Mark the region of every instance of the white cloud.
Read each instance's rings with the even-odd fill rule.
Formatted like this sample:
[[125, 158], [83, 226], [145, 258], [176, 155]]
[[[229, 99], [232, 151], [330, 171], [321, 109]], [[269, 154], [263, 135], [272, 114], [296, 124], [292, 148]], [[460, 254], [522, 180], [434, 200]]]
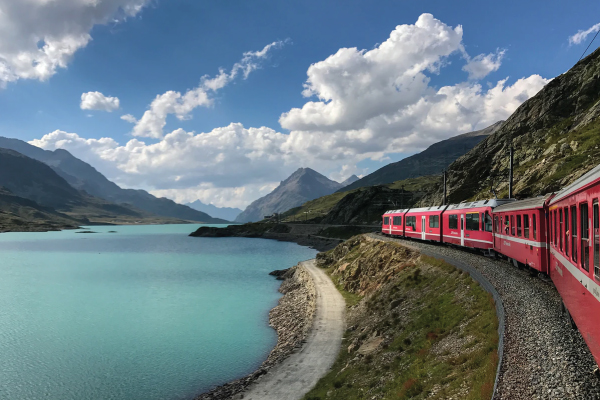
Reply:
[[577, 45], [581, 43], [586, 40], [586, 39], [591, 33], [598, 32], [600, 29], [600, 23], [594, 25], [586, 30], [580, 30], [575, 34], [569, 37], [569, 41], [570, 45], [574, 45], [573, 44]]
[[149, 0], [8, 0], [0, 0], [0, 86], [19, 79], [34, 79], [45, 81], [55, 74], [58, 68], [65, 68], [77, 50], [85, 47], [91, 39], [90, 32], [95, 25], [122, 21], [139, 13]]
[[[213, 78], [204, 77], [199, 87], [186, 93], [168, 92], [156, 98], [147, 113], [145, 134], [160, 139], [150, 145], [136, 138], [122, 145], [109, 138], [85, 139], [73, 133], [56, 131], [30, 143], [46, 149], [64, 148], [93, 165], [113, 180], [126, 187], [139, 187], [183, 201], [195, 200], [194, 196], [220, 206], [244, 206], [299, 167], [310, 167], [339, 180], [359, 171], [355, 164], [368, 158], [383, 160], [391, 153], [412, 153], [451, 136], [483, 128], [508, 117], [521, 104], [540, 90], [549, 81], [536, 74], [510, 83], [504, 78], [488, 89], [472, 79], [437, 88], [430, 86], [428, 74], [443, 73], [449, 56], [456, 54], [459, 60], [470, 60], [464, 49], [461, 26], [451, 28], [428, 14], [423, 14], [414, 25], [399, 25], [383, 43], [371, 50], [343, 49], [309, 67], [304, 96], [317, 98], [307, 101], [302, 108], [295, 108], [279, 117], [282, 127], [291, 131], [287, 134], [266, 127], [250, 128], [234, 123], [202, 134], [177, 129], [163, 137], [162, 130], [168, 113], [185, 120], [198, 104], [210, 103], [208, 92], [223, 87], [237, 74], [250, 69], [234, 67], [229, 73], [222, 71]], [[253, 60], [270, 50], [266, 48], [256, 53], [246, 53], [239, 65], [250, 65], [243, 59]], [[500, 51], [490, 57], [492, 66], [500, 62]], [[473, 58], [482, 62], [488, 55]]]
[[199, 86], [189, 90], [184, 94], [174, 91], [169, 91], [156, 97], [142, 117], [136, 124], [131, 133], [135, 136], [141, 137], [162, 138], [168, 115], [173, 114], [180, 120], [185, 120], [191, 118], [190, 114], [196, 107], [209, 107], [213, 102], [209, 94], [223, 88], [241, 74], [245, 80], [253, 70], [260, 68], [260, 60], [265, 59], [271, 49], [283, 47], [285, 41], [277, 41], [267, 45], [260, 51], [244, 53], [240, 62], [234, 64], [230, 72], [220, 69], [219, 74], [211, 78], [206, 75], [202, 77]]
[[100, 92], [89, 92], [81, 94], [81, 99], [80, 108], [83, 110], [96, 110], [110, 112], [114, 111], [119, 109], [120, 105], [120, 100], [116, 97], [112, 97], [106, 96]]
[[462, 69], [469, 74], [469, 79], [482, 79], [490, 73], [499, 69], [501, 65], [501, 61], [505, 53], [505, 50], [497, 50], [496, 53], [492, 53], [485, 55], [481, 54], [469, 60], [467, 64]]
[[123, 115], [119, 118], [125, 121], [133, 124], [137, 123], [137, 119], [132, 115], [130, 114], [127, 114]]

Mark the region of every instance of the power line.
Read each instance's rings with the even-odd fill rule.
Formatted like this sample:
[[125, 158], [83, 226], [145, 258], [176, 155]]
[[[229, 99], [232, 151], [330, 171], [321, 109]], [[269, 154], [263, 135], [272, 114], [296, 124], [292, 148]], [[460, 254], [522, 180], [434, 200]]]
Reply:
[[581, 61], [581, 60], [593, 42], [600, 32], [600, 28], [599, 28], [594, 37], [587, 47], [578, 61], [578, 62]]

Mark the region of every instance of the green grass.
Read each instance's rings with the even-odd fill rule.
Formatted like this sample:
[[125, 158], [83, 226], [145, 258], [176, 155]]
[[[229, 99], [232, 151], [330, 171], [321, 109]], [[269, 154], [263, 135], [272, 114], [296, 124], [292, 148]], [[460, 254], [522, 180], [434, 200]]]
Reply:
[[431, 175], [427, 176], [424, 176], [397, 181], [393, 183], [385, 185], [391, 189], [401, 189], [403, 186], [406, 191], [413, 192], [425, 192], [429, 191], [433, 187], [437, 187], [442, 184], [442, 177], [439, 175]]
[[359, 234], [371, 232], [375, 228], [369, 228], [358, 226], [333, 226], [325, 228], [321, 230], [316, 235], [325, 237], [343, 239], [348, 239]]
[[356, 189], [348, 192], [335, 193], [312, 200], [305, 203], [302, 206], [291, 209], [282, 215], [283, 221], [288, 222], [309, 220], [318, 217], [322, 217], [328, 213], [336, 204], [349, 194], [360, 189]]
[[[498, 359], [496, 351], [498, 346], [497, 321], [494, 304], [490, 295], [466, 274], [462, 273], [446, 262], [422, 255], [418, 264], [401, 270], [384, 288], [368, 298], [361, 299], [348, 293], [344, 296], [349, 305], [364, 301], [367, 308], [366, 317], [377, 316], [376, 326], [371, 328], [380, 335], [391, 336], [391, 341], [373, 354], [357, 359], [357, 352], [348, 353], [347, 347], [357, 338], [364, 340], [372, 335], [372, 331], [362, 332], [363, 324], [345, 333], [340, 353], [330, 372], [317, 383], [316, 387], [305, 396], [305, 400], [328, 399], [353, 400], [377, 398], [390, 399], [444, 399], [457, 394], [466, 383], [466, 391], [459, 398], [474, 399], [491, 399]], [[449, 335], [473, 339], [466, 342], [458, 353], [439, 356], [430, 351], [434, 345]], [[391, 312], [390, 307], [395, 304], [406, 305], [410, 303], [408, 318], [404, 319], [396, 312]], [[371, 321], [363, 326], [368, 328]]]

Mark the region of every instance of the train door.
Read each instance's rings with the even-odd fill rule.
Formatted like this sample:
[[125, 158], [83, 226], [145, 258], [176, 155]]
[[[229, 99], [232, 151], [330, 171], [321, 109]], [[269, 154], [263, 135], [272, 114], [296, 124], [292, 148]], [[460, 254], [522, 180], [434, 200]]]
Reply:
[[421, 223], [421, 238], [422, 240], [426, 240], [426, 216], [422, 216]]
[[465, 234], [464, 229], [464, 214], [461, 214], [460, 217], [460, 232], [461, 242], [461, 246], [462, 246], [466, 245], [464, 243]]
[[494, 243], [494, 247], [495, 249], [499, 249], [499, 239], [497, 235], [499, 231], [499, 220], [497, 215], [494, 216], [493, 225], [493, 231]]

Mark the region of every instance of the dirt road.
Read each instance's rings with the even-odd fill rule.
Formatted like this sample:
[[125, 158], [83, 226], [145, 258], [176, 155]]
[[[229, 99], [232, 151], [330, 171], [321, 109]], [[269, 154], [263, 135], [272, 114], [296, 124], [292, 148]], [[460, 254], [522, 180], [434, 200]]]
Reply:
[[328, 372], [337, 357], [345, 327], [345, 301], [324, 271], [316, 267], [314, 259], [303, 263], [303, 265], [311, 275], [315, 283], [317, 294], [316, 314], [312, 329], [305, 344], [298, 353], [293, 354], [282, 363], [261, 378], [244, 393], [243, 399], [258, 400], [294, 400], [301, 399], [305, 393], [312, 389], [319, 379]]

